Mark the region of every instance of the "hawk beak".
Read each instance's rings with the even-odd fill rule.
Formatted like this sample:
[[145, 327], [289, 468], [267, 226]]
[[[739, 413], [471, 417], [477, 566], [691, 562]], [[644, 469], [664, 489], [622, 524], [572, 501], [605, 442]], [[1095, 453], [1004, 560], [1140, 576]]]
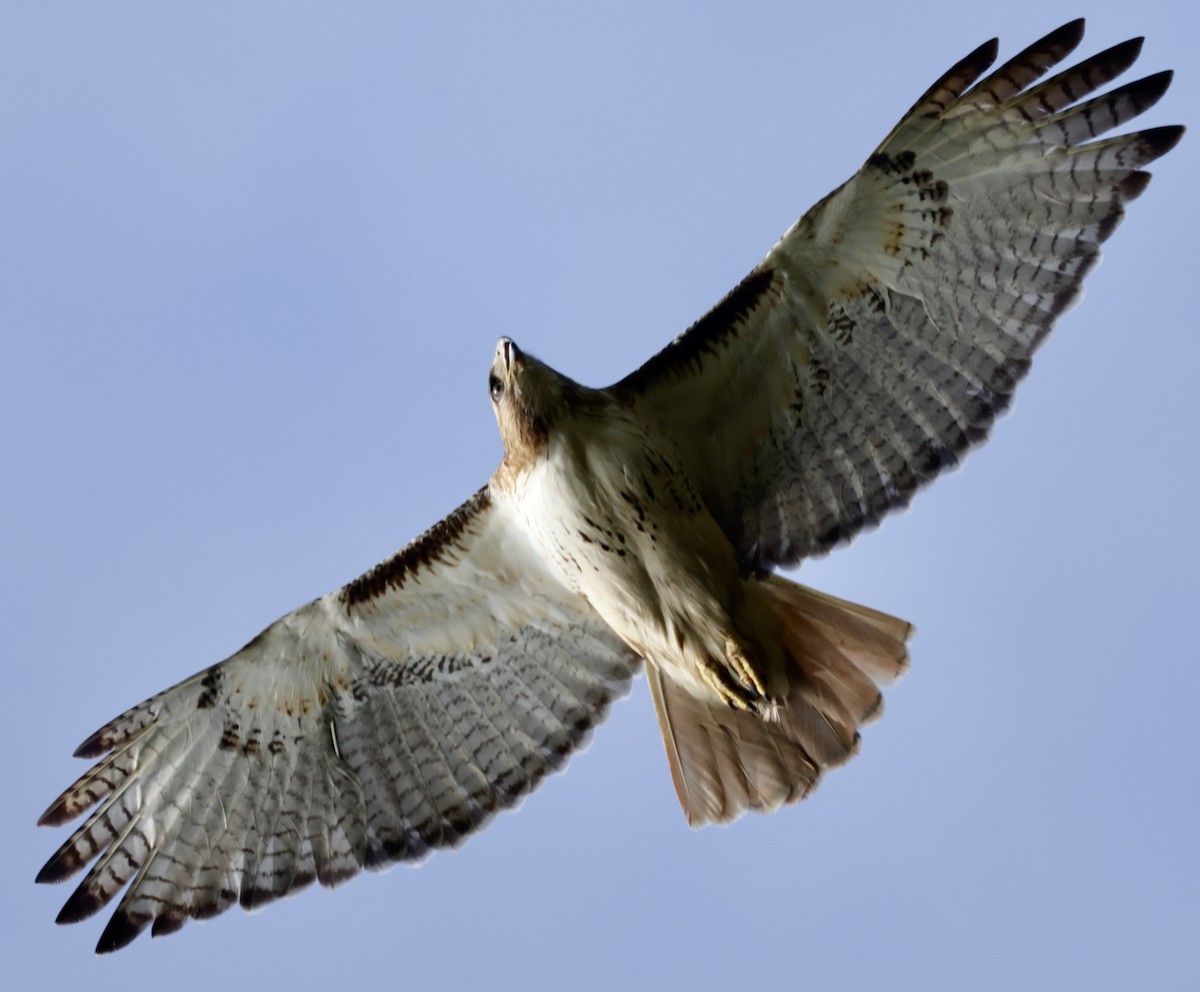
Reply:
[[508, 382], [512, 375], [514, 367], [523, 354], [515, 343], [509, 337], [502, 337], [497, 344], [495, 364], [498, 372], [502, 373], [503, 379]]
[[502, 337], [498, 346], [503, 367], [506, 373], [510, 373], [513, 365], [514, 365], [519, 354], [519, 350], [513, 341], [507, 337]]
[[520, 351], [512, 340], [507, 337], [501, 337], [497, 344], [490, 374], [490, 388], [493, 401], [497, 403], [505, 387], [512, 383], [514, 378], [518, 361], [522, 357]]

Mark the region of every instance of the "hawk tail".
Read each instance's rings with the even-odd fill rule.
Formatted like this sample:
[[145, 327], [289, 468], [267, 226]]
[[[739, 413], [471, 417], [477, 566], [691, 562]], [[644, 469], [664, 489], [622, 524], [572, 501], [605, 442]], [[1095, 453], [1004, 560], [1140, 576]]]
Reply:
[[906, 644], [913, 626], [893, 616], [836, 598], [775, 575], [763, 581], [752, 580], [755, 593], [774, 617], [787, 672], [787, 692], [779, 702], [755, 712], [733, 709], [715, 698], [703, 698], [653, 665], [646, 666], [675, 786], [690, 825], [730, 821], [748, 809], [766, 813], [807, 796], [825, 769], [843, 763], [857, 751], [859, 726], [881, 715], [883, 702], [880, 687], [892, 683], [907, 667]]

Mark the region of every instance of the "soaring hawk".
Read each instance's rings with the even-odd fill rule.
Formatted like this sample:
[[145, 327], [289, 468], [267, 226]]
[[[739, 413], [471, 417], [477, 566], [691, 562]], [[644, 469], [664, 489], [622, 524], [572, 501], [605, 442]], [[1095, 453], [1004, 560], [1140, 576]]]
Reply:
[[97, 950], [120, 949], [149, 926], [157, 936], [240, 903], [253, 908], [313, 882], [333, 885], [359, 872], [457, 844], [564, 764], [644, 662], [676, 790], [690, 824], [729, 821], [746, 810], [770, 811], [808, 795], [823, 772], [855, 753], [861, 725], [881, 712], [881, 688], [905, 669], [908, 623], [804, 587], [774, 572], [843, 543], [896, 508], [985, 437], [1056, 319], [1075, 299], [1104, 242], [1150, 177], [1142, 169], [1180, 140], [1180, 126], [1102, 137], [1156, 103], [1172, 79], [1167, 71], [1093, 95], [1134, 63], [1142, 41], [1128, 41], [1043, 80], [1081, 41], [1081, 19], [1054, 31], [985, 77], [998, 48], [991, 40], [954, 66], [923, 95], [853, 177], [809, 210], [715, 308], [636, 371], [603, 390], [579, 385], [501, 338], [487, 380], [505, 451], [502, 463], [482, 489], [403, 550], [353, 582], [277, 620], [233, 656], [134, 707], [92, 734], [75, 753], [99, 761], [49, 807], [40, 823], [59, 826], [96, 807], [42, 869], [37, 881], [61, 882], [96, 860], [61, 912], [59, 923], [89, 918], [125, 889]]

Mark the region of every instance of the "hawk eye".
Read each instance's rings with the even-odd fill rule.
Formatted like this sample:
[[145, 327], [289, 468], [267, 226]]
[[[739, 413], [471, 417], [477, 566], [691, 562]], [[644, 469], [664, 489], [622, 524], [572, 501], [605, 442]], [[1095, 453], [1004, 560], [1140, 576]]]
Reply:
[[504, 392], [504, 384], [494, 372], [489, 375], [489, 390], [493, 402], [499, 402]]

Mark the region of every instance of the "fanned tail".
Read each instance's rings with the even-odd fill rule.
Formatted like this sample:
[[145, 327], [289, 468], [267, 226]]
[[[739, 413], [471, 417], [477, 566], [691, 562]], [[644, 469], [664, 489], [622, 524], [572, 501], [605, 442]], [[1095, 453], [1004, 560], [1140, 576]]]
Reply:
[[676, 681], [653, 665], [646, 668], [677, 794], [690, 826], [730, 821], [747, 810], [766, 813], [807, 796], [825, 769], [841, 764], [858, 750], [859, 727], [882, 713], [882, 687], [894, 681], [907, 667], [906, 643], [913, 630], [911, 624], [887, 614], [822, 593], [778, 576], [753, 583], [765, 606], [777, 621], [788, 684], [786, 696], [772, 707], [756, 713], [735, 709]]

